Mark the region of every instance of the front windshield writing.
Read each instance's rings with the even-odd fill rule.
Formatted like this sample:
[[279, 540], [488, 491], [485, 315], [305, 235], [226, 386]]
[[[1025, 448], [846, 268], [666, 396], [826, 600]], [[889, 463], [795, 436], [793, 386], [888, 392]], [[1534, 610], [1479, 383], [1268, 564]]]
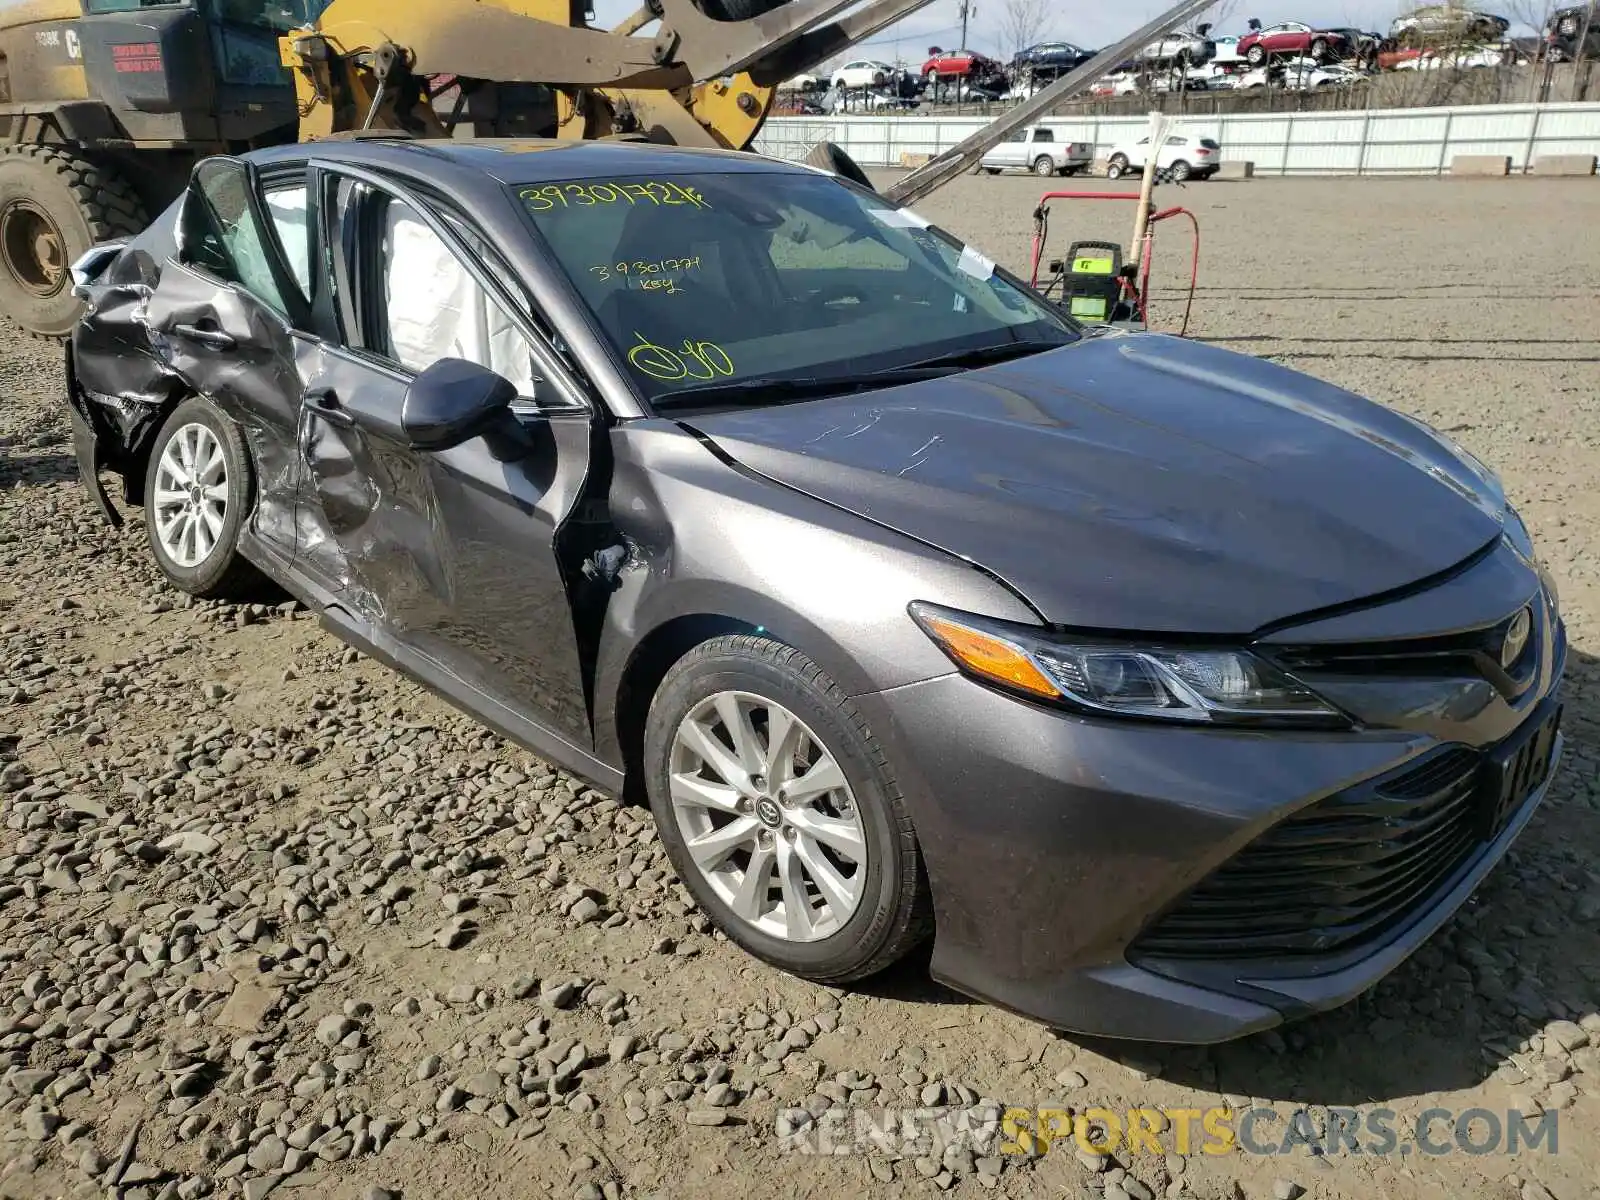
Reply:
[[781, 171], [578, 180], [512, 189], [536, 229], [594, 314], [606, 337], [646, 397], [656, 399], [682, 389], [743, 379], [815, 379], [895, 368], [933, 357], [1012, 342], [1066, 343], [1078, 336], [1073, 323], [997, 272], [992, 260], [933, 229], [918, 216], [828, 178]]

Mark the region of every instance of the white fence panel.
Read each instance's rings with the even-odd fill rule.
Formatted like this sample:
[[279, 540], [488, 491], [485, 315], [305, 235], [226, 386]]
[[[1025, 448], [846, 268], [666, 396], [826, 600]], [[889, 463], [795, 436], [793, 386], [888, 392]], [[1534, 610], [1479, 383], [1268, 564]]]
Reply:
[[[1220, 140], [1226, 161], [1251, 161], [1260, 175], [1371, 174], [1435, 174], [1448, 171], [1451, 158], [1463, 154], [1509, 155], [1514, 170], [1522, 170], [1542, 154], [1600, 154], [1600, 103], [1560, 103], [1463, 106], [1427, 109], [1385, 109], [1206, 116], [1177, 120], [1187, 132]], [[900, 166], [902, 154], [937, 155], [986, 126], [983, 118], [872, 115], [829, 118], [778, 117], [768, 121], [756, 149], [778, 157], [800, 158], [818, 141], [834, 140], [864, 167]], [[1063, 139], [1091, 141], [1102, 158], [1117, 142], [1137, 138], [1145, 125], [1143, 117], [1068, 117], [1049, 119]]]

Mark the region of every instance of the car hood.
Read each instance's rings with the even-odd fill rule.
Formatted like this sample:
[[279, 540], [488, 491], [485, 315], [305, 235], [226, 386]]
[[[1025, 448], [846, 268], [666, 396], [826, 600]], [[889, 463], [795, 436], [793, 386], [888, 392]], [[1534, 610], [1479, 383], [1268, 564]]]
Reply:
[[1360, 396], [1264, 360], [1160, 334], [1101, 334], [1060, 349], [999, 365], [866, 394], [690, 418], [685, 422], [747, 469], [971, 561], [1010, 584], [1050, 623], [1088, 628], [1244, 635], [1276, 621], [1400, 588], [1459, 564], [1501, 534], [1505, 498], [1491, 475], [1420, 425]]

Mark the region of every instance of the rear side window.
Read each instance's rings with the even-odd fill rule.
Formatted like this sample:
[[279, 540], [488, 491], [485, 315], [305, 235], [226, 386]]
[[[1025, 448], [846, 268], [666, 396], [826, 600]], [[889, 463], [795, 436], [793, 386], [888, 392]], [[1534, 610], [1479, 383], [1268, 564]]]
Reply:
[[[270, 227], [261, 225], [252, 217], [249, 202], [250, 182], [242, 167], [236, 170], [220, 160], [214, 169], [198, 175], [191, 187], [199, 187], [204, 198], [200, 214], [205, 227], [199, 244], [190, 251], [190, 261], [216, 277], [235, 284], [286, 318], [309, 300], [309, 274], [305, 231], [303, 178], [270, 183], [263, 188]], [[289, 266], [293, 285], [301, 291], [296, 297], [281, 290], [271, 259], [281, 251], [282, 261]], [[290, 197], [299, 192], [300, 215], [297, 234], [284, 209], [274, 207], [272, 197]]]
[[1050, 143], [1055, 140], [1053, 131], [1048, 129], [1040, 129], [1035, 131], [1033, 141], [1036, 143]]
[[310, 270], [307, 213], [307, 186], [303, 183], [278, 185], [269, 184], [264, 191], [266, 210], [283, 249], [285, 260], [303, 293], [309, 298], [312, 291]]

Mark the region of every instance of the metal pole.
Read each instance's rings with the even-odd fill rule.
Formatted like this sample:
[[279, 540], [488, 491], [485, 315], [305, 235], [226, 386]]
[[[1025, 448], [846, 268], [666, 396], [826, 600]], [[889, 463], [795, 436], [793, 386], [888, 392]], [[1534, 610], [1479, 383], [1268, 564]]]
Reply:
[[948, 151], [889, 186], [883, 193], [892, 203], [908, 204], [931, 192], [971, 166], [973, 162], [1010, 133], [1034, 121], [1061, 100], [1076, 93], [1113, 66], [1125, 60], [1132, 51], [1179, 25], [1182, 21], [1209, 6], [1215, 0], [1184, 0], [1119, 41], [1105, 48], [1090, 61], [1066, 73], [1054, 83]]
[[970, 0], [961, 0], [960, 10], [961, 18], [961, 27], [960, 50], [965, 51], [967, 47], [968, 22], [971, 5]]
[[1129, 259], [1136, 268], [1140, 264], [1151, 207], [1151, 201], [1160, 151], [1164, 145], [1169, 121], [1160, 111], [1151, 111], [1149, 115], [1148, 142], [1141, 184], [1140, 194], [1135, 216]]

